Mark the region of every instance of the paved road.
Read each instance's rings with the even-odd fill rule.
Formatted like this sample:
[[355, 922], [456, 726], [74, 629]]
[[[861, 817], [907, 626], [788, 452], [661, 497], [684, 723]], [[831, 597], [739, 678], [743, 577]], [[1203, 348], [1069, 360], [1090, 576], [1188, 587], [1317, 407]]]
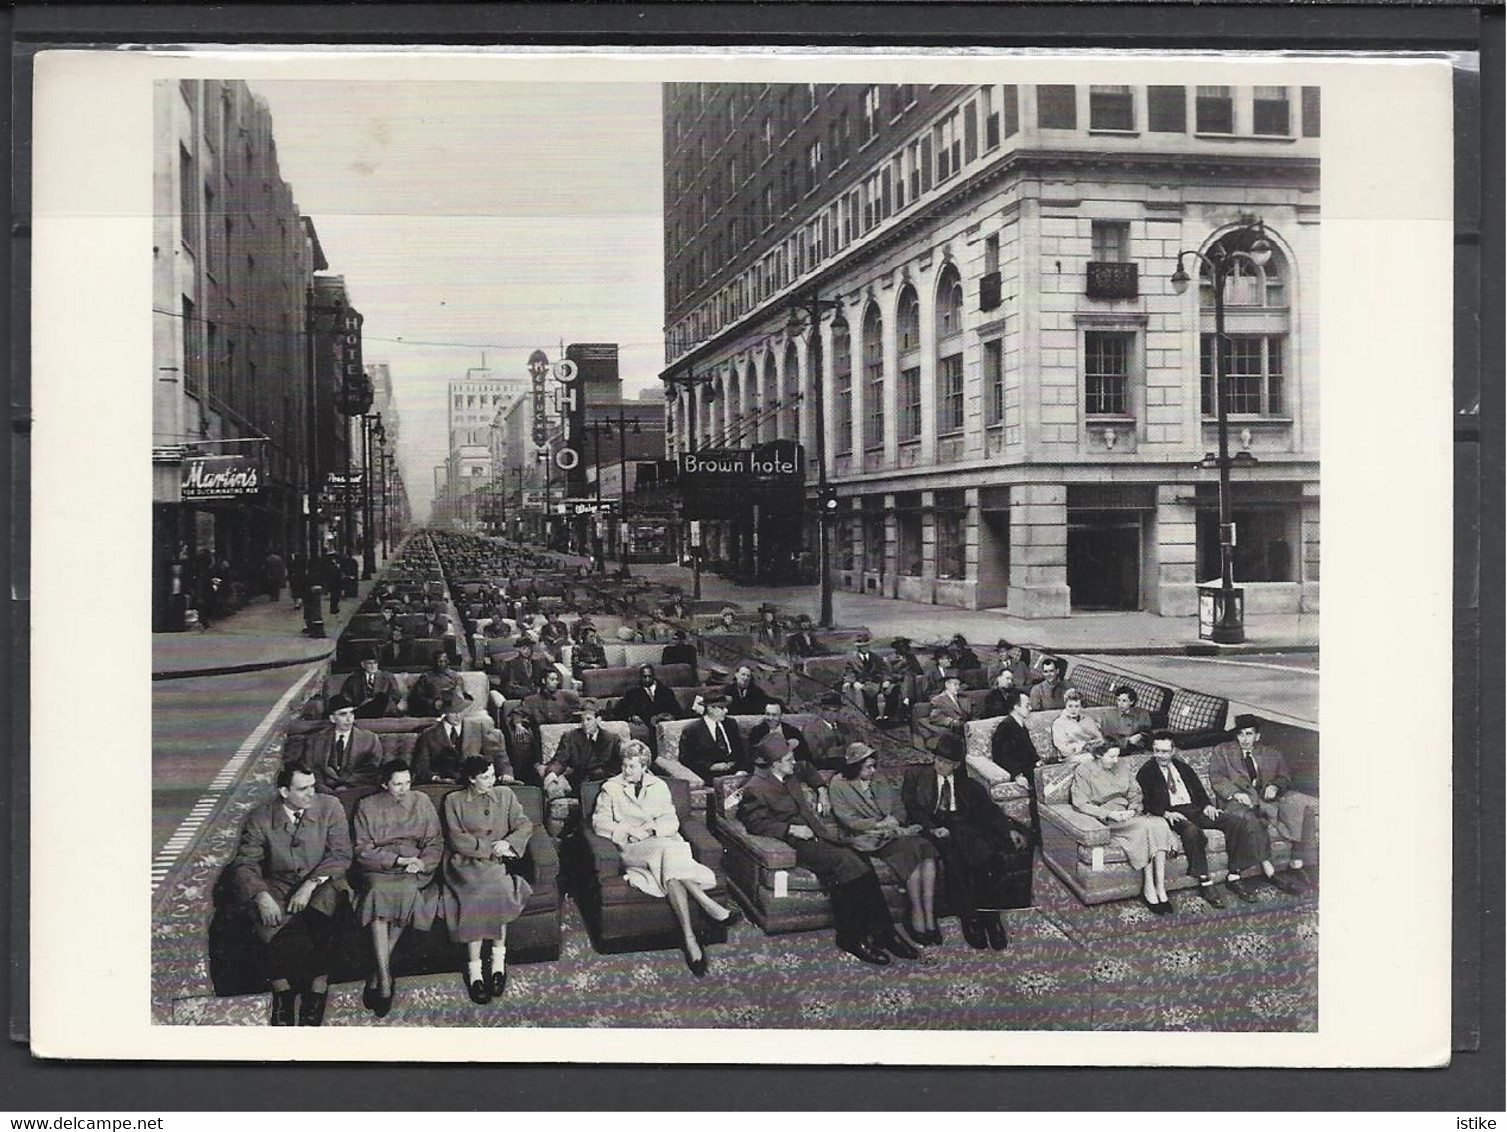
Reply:
[[1200, 657], [1100, 655], [1086, 654], [1083, 658], [1112, 669], [1137, 674], [1159, 683], [1185, 687], [1226, 698], [1239, 710], [1249, 710], [1299, 726], [1319, 726], [1319, 654], [1304, 654], [1248, 654], [1230, 658]]
[[312, 670], [312, 666], [160, 682], [153, 684], [152, 840], [154, 890], [160, 878], [185, 854], [204, 825], [213, 820], [220, 802], [247, 761], [279, 728], [260, 726], [270, 716], [280, 725], [286, 710], [270, 713], [286, 693]]

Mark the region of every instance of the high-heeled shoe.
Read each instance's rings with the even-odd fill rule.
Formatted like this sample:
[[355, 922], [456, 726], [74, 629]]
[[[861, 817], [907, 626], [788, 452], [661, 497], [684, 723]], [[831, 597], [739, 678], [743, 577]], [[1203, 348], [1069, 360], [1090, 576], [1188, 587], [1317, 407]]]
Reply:
[[698, 978], [704, 978], [708, 970], [708, 963], [704, 952], [699, 958], [692, 958], [688, 950], [683, 948], [683, 957], [688, 968], [693, 975]]
[[374, 994], [372, 1011], [375, 1017], [379, 1019], [385, 1018], [391, 1010], [395, 996], [396, 988], [396, 982], [394, 979], [388, 993], [384, 995], [378, 993]]
[[369, 984], [363, 987], [362, 1001], [363, 1007], [369, 1010], [374, 1009], [379, 997], [375, 986]]

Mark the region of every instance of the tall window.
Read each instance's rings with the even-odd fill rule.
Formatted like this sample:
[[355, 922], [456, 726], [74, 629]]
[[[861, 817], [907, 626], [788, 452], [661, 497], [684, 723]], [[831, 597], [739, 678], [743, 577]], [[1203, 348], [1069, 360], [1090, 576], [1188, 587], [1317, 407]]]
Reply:
[[936, 422], [938, 436], [959, 431], [963, 428], [964, 413], [962, 344], [961, 339], [964, 295], [960, 277], [955, 268], [949, 267], [940, 281], [936, 305], [937, 364], [936, 373]]
[[888, 185], [892, 187], [894, 207], [896, 212], [903, 210], [907, 203], [908, 181], [904, 166], [904, 152], [898, 154], [892, 159], [888, 171]]
[[991, 150], [999, 145], [1001, 138], [999, 113], [995, 105], [995, 87], [986, 85], [980, 88], [981, 107], [984, 124], [984, 150]]
[[1092, 224], [1092, 260], [1096, 262], [1120, 263], [1129, 261], [1129, 223], [1125, 221], [1104, 221], [1094, 220]]
[[1201, 133], [1230, 134], [1234, 133], [1233, 89], [1228, 86], [1197, 86], [1195, 108], [1196, 132]]
[[208, 320], [205, 324], [205, 359], [207, 363], [207, 375], [206, 387], [210, 396], [223, 400], [224, 381], [223, 376], [224, 362], [217, 323]]
[[820, 182], [821, 176], [822, 154], [821, 140], [817, 138], [810, 142], [807, 148], [806, 163], [805, 192], [809, 194], [814, 191]]
[[832, 337], [832, 367], [834, 387], [834, 425], [835, 431], [834, 452], [839, 455], [851, 453], [853, 446], [852, 442], [853, 402], [851, 342], [849, 331], [834, 329]]
[[983, 385], [987, 408], [986, 423], [991, 425], [1003, 422], [1005, 403], [1003, 353], [1003, 340], [997, 338], [983, 342], [982, 354]]
[[882, 449], [884, 445], [884, 402], [883, 327], [877, 308], [871, 305], [866, 313], [863, 328], [864, 400], [864, 444], [866, 450]]
[[970, 162], [976, 159], [978, 152], [977, 104], [971, 101], [965, 105], [963, 112], [963, 161]]
[[1148, 88], [1148, 128], [1149, 132], [1180, 133], [1186, 132], [1186, 88], [1181, 86], [1153, 85]]
[[866, 144], [877, 136], [880, 118], [880, 94], [878, 85], [871, 85], [866, 88], [863, 96], [860, 144]]
[[917, 440], [921, 434], [921, 366], [904, 366], [900, 369], [897, 395], [898, 405], [898, 437], [901, 442]]
[[902, 356], [919, 349], [920, 343], [920, 328], [919, 301], [913, 288], [908, 287], [901, 297], [897, 306], [897, 349]]
[[1085, 414], [1090, 415], [1126, 415], [1129, 411], [1129, 385], [1134, 345], [1134, 332], [1087, 331], [1085, 335]]
[[1301, 90], [1301, 104], [1302, 136], [1307, 137], [1319, 137], [1321, 128], [1321, 109], [1320, 88], [1316, 86], [1303, 86]]
[[1007, 84], [1001, 88], [1003, 124], [1003, 132], [1005, 137], [1011, 137], [1019, 131], [1019, 111], [1018, 88], [1015, 84]]
[[1254, 90], [1253, 111], [1253, 133], [1257, 135], [1276, 136], [1288, 136], [1291, 132], [1291, 116], [1287, 88], [1283, 86], [1255, 86]]
[[1125, 85], [1091, 85], [1089, 94], [1090, 128], [1095, 130], [1130, 131], [1135, 129], [1134, 111], [1131, 87]]
[[959, 334], [962, 330], [963, 292], [961, 281], [955, 268], [949, 268], [948, 273], [939, 288], [937, 302], [937, 323], [936, 332], [939, 340]]
[[[1227, 410], [1229, 414], [1280, 416], [1284, 414], [1283, 386], [1285, 337], [1281, 335], [1228, 335], [1225, 356]], [[1214, 335], [1205, 334], [1201, 336], [1200, 357], [1201, 381], [1201, 411], [1206, 417], [1218, 414], [1215, 396]]]
[[937, 374], [938, 414], [938, 436], [962, 431], [964, 423], [964, 403], [963, 358], [962, 353], [955, 353], [939, 358]]
[[922, 160], [920, 152], [920, 143], [914, 142], [907, 147], [905, 154], [909, 192], [909, 199], [913, 201], [920, 196], [922, 189]]
[[1071, 85], [1037, 85], [1038, 127], [1042, 129], [1058, 129], [1073, 130], [1077, 128], [1076, 113], [1076, 88]]
[[194, 159], [186, 147], [180, 146], [180, 190], [181, 240], [191, 248], [197, 244], [197, 228], [200, 210], [198, 194], [199, 188]]
[[932, 136], [936, 154], [936, 179], [938, 183], [948, 179], [960, 170], [962, 153], [958, 113], [954, 112], [933, 127]]

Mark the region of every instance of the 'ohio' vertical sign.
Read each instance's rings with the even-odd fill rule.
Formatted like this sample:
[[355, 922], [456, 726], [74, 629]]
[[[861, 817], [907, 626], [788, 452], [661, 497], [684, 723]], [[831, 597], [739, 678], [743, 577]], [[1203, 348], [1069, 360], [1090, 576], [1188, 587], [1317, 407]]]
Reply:
[[585, 396], [579, 368], [574, 360], [568, 357], [554, 364], [552, 371], [561, 388], [559, 395], [561, 419], [561, 438], [554, 457], [556, 466], [565, 472], [567, 497], [585, 495], [587, 482], [583, 460], [585, 425]]

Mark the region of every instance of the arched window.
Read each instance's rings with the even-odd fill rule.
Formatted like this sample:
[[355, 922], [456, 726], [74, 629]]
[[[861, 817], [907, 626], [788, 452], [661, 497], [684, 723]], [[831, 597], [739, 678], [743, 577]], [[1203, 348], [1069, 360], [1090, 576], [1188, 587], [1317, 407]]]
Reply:
[[802, 402], [798, 352], [796, 342], [787, 342], [784, 358], [784, 385], [782, 394], [778, 437], [800, 442], [800, 411]]
[[949, 264], [939, 280], [936, 307], [936, 335], [937, 347], [936, 370], [936, 430], [939, 437], [962, 431], [964, 424], [964, 396], [962, 318], [963, 314], [963, 288], [956, 268]]
[[735, 363], [730, 368], [726, 381], [727, 399], [724, 408], [727, 429], [731, 443], [736, 445], [740, 437], [742, 428], [742, 414], [741, 381], [738, 367]]
[[864, 316], [862, 339], [864, 389], [864, 446], [866, 450], [882, 449], [885, 441], [884, 399], [883, 326], [877, 306], [871, 303]]
[[834, 453], [840, 455], [851, 454], [852, 448], [853, 398], [851, 341], [849, 332], [845, 323], [841, 328], [833, 328], [831, 351], [831, 365], [834, 378]]
[[907, 284], [898, 298], [896, 320], [898, 378], [897, 387], [897, 435], [901, 443], [918, 440], [921, 434], [921, 401], [920, 304], [915, 288]]
[[772, 351], [766, 351], [763, 366], [763, 387], [761, 419], [757, 432], [758, 442], [765, 442], [778, 438], [778, 414], [777, 407], [779, 400], [778, 375], [776, 369], [775, 359]]
[[[1291, 327], [1289, 265], [1271, 238], [1272, 256], [1264, 266], [1257, 266], [1236, 251], [1224, 288], [1226, 342], [1224, 367], [1227, 377], [1227, 412], [1231, 415], [1282, 417], [1292, 415], [1287, 384], [1289, 361], [1288, 339]], [[1200, 309], [1207, 332], [1200, 335], [1201, 413], [1206, 416], [1217, 415], [1215, 392], [1215, 336], [1213, 330], [1214, 289], [1210, 269], [1200, 262]], [[1231, 251], [1239, 230], [1211, 244], [1205, 254], [1214, 257]]]
[[902, 356], [920, 348], [920, 303], [914, 288], [907, 285], [899, 298], [896, 317], [897, 329], [897, 350]]

